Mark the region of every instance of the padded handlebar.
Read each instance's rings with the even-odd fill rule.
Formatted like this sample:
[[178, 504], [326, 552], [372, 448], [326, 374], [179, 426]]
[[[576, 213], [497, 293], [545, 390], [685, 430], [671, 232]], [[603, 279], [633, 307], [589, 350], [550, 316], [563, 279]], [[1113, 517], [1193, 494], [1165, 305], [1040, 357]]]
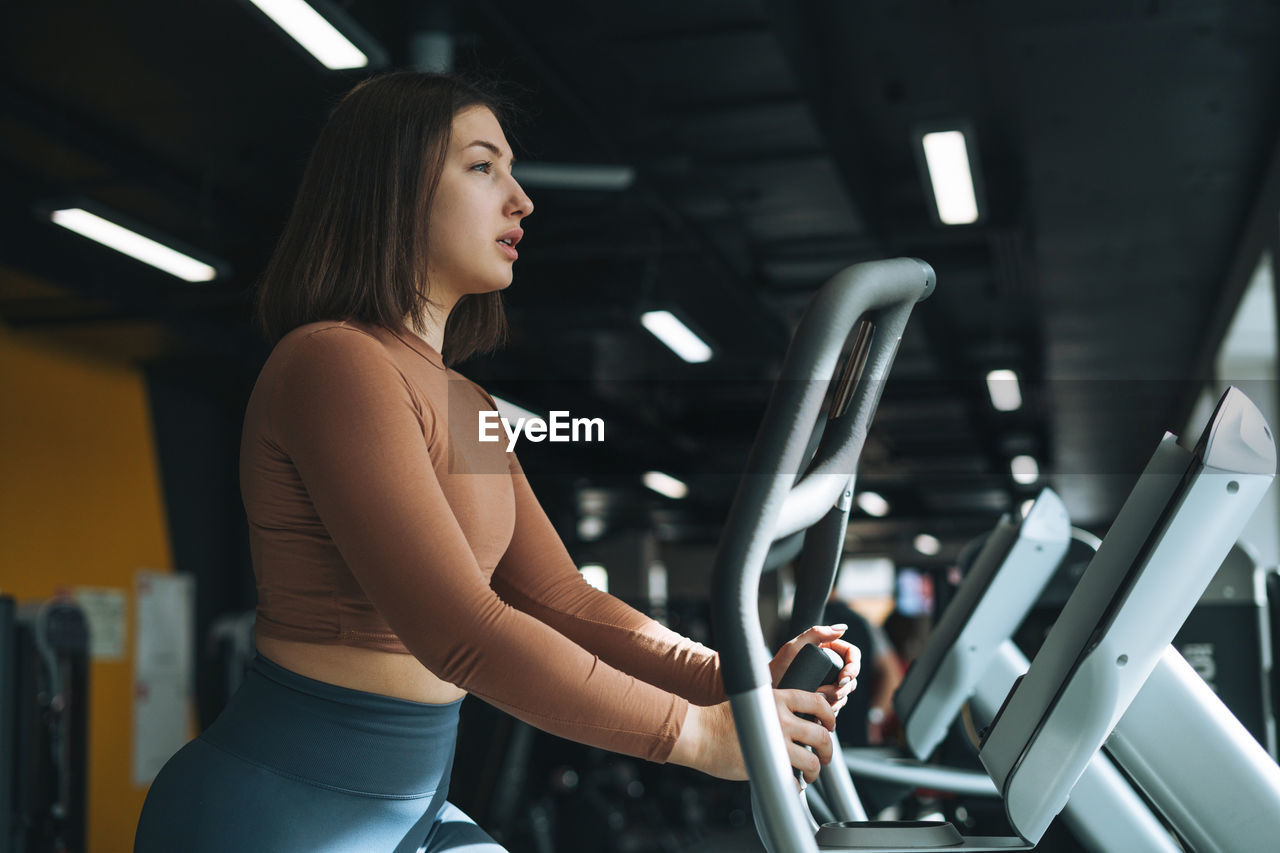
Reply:
[[[849, 489], [866, 434], [913, 305], [931, 294], [936, 280], [931, 266], [917, 259], [902, 258], [854, 265], [836, 274], [823, 286], [807, 310], [789, 348], [778, 381], [749, 456], [747, 471], [732, 504], [713, 567], [712, 612], [721, 647], [721, 666], [726, 690], [730, 697], [769, 684], [768, 653], [759, 623], [757, 607], [758, 587], [765, 556], [774, 540], [806, 528], [823, 518]], [[858, 320], [869, 313], [875, 326], [864, 367], [847, 409], [827, 425], [808, 471], [797, 479], [841, 350]]]

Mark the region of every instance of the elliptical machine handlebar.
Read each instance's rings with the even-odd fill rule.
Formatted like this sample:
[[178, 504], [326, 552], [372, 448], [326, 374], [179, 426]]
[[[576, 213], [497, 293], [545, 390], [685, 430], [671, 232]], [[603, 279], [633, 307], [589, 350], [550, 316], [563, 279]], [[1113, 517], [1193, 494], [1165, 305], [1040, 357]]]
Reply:
[[[853, 265], [831, 277], [812, 301], [795, 334], [748, 459], [747, 470], [732, 505], [713, 565], [712, 616], [721, 647], [721, 666], [749, 776], [765, 810], [766, 843], [776, 853], [817, 849], [792, 784], [783, 736], [772, 698], [768, 651], [758, 617], [758, 587], [765, 558], [773, 542], [816, 524], [834, 509], [846, 515], [854, 476], [869, 426], [912, 308], [934, 291], [935, 276], [931, 266], [917, 259], [904, 258]], [[843, 374], [812, 461], [805, 458], [841, 353], [853, 327], [866, 314], [872, 326], [862, 328]], [[833, 554], [825, 582], [829, 588], [837, 554]], [[822, 586], [821, 578], [808, 585]]]

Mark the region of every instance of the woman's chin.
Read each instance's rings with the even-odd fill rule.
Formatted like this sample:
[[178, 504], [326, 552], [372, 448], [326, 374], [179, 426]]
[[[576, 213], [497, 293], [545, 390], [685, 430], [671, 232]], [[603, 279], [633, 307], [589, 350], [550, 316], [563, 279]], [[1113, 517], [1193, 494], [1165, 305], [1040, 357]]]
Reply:
[[486, 294], [503, 291], [512, 284], [512, 280], [492, 280], [484, 282], [475, 282], [463, 292], [463, 296], [482, 296]]

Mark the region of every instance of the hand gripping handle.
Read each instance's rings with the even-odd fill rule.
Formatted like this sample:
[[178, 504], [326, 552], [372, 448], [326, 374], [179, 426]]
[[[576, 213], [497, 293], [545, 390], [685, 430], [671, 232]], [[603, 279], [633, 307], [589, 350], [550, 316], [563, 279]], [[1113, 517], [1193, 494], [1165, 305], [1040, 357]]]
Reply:
[[[842, 661], [837, 653], [832, 650], [805, 643], [795, 657], [780, 681], [777, 689], [795, 689], [813, 692], [820, 686], [834, 683], [843, 665]], [[813, 722], [815, 718], [808, 714], [796, 714], [800, 718]], [[801, 778], [801, 772], [795, 769], [796, 778]]]

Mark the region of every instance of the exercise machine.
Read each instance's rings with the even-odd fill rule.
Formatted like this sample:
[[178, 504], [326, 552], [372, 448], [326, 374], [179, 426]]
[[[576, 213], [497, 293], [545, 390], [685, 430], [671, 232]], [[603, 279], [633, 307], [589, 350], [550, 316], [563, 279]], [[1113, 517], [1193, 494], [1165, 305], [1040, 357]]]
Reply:
[[88, 624], [80, 607], [70, 598], [35, 600], [18, 605], [12, 597], [0, 596], [0, 798], [0, 851], [7, 853], [35, 853], [39, 851], [82, 853], [86, 849], [89, 644]]
[[[838, 821], [817, 829], [796, 794], [771, 694], [768, 661], [755, 603], [761, 568], [771, 542], [810, 526], [829, 532], [814, 541], [842, 546], [839, 518], [847, 519], [857, 459], [911, 307], [935, 286], [932, 271], [918, 260], [904, 259], [854, 266], [836, 275], [819, 293], [796, 334], [760, 430], [716, 556], [713, 613], [721, 643], [725, 680], [758, 809], [757, 824], [767, 848], [778, 853], [819, 849], [907, 850], [941, 846], [978, 851], [1033, 848], [1160, 659], [1275, 475], [1274, 443], [1262, 416], [1237, 389], [1228, 389], [1196, 447], [1186, 450], [1169, 434], [1164, 438], [1026, 676], [1019, 679], [983, 738], [980, 758], [1001, 793], [1014, 836], [963, 839], [948, 823], [888, 826], [866, 821]], [[824, 434], [811, 461], [802, 456], [831, 382], [837, 383]], [[855, 322], [867, 315], [843, 375], [835, 381], [834, 365]]]
[[1274, 642], [1266, 586], [1267, 570], [1261, 566], [1253, 549], [1242, 542], [1233, 547], [1199, 602], [1174, 639], [1173, 645], [1246, 728], [1274, 759], [1278, 756], [1275, 710], [1271, 687]]
[[[998, 797], [998, 791], [987, 773], [924, 764], [965, 708], [971, 728], [975, 719], [983, 726], [991, 722], [1018, 678], [1028, 670], [1028, 662], [1011, 637], [1057, 572], [1074, 539], [1065, 504], [1048, 487], [1042, 491], [1023, 520], [1004, 515], [990, 534], [970, 545], [977, 548], [961, 584], [895, 696], [895, 710], [902, 722], [908, 755], [892, 749], [842, 751], [848, 768], [854, 778], [891, 782], [970, 796]], [[1103, 853], [1173, 853], [1182, 849], [1105, 754], [1100, 751], [1092, 758], [1076, 784], [1062, 815], [1075, 837], [1089, 849]]]

